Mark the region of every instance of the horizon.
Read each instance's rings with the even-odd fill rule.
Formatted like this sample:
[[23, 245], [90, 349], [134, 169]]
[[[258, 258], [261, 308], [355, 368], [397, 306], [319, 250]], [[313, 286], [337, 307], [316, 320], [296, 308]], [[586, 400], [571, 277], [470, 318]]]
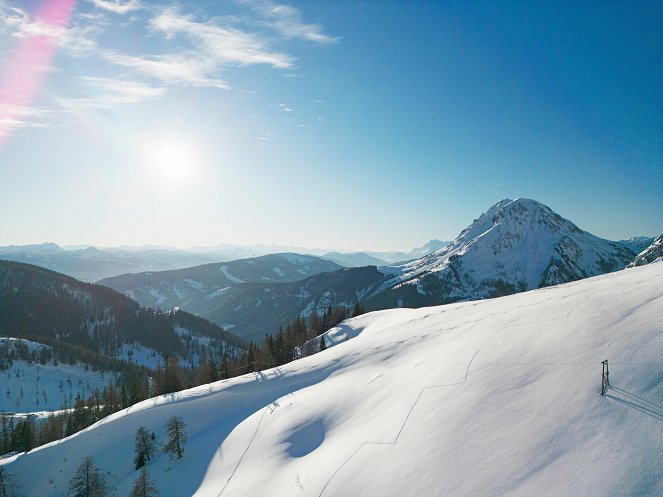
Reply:
[[[354, 253], [407, 252], [420, 248], [429, 243], [435, 241], [449, 243], [453, 241], [481, 215], [500, 202], [506, 200], [532, 200], [539, 202], [535, 199], [526, 199], [522, 197], [511, 198], [503, 198], [493, 204], [476, 217], [460, 230], [456, 236], [450, 237], [432, 237], [423, 242], [412, 244], [408, 246], [377, 248], [364, 248], [358, 247], [344, 248], [272, 243], [266, 242], [242, 243], [224, 242], [208, 245], [167, 245], [150, 243], [134, 244], [124, 244], [108, 245], [88, 243], [61, 243], [51, 240], [22, 243], [3, 243], [0, 239], [0, 247], [14, 247], [39, 246], [52, 244], [67, 251], [72, 251], [93, 248], [101, 250], [115, 250], [119, 249], [136, 250], [163, 250], [186, 251], [199, 251], [240, 248], [248, 249], [253, 248], [267, 250], [272, 249], [281, 251], [288, 250], [305, 254], [309, 251], [311, 255], [336, 252], [341, 253]], [[612, 240], [604, 237], [599, 237], [611, 241], [623, 241], [642, 237], [655, 238], [661, 233], [645, 234], [638, 233], [627, 237]], [[590, 234], [595, 235], [592, 231], [579, 227]], [[569, 221], [574, 221], [562, 216]]]
[[638, 10], [619, 3], [478, 5], [381, 2], [349, 3], [255, 0], [186, 3], [142, 0], [0, 0], [0, 209], [3, 213], [0, 245], [53, 244], [104, 247], [155, 245], [180, 249], [224, 245], [272, 245], [350, 251], [408, 251], [433, 239], [449, 241], [501, 198], [534, 198], [586, 231], [611, 241], [663, 233], [663, 87], [663, 63], [663, 27], [657, 2], [639, 4]]

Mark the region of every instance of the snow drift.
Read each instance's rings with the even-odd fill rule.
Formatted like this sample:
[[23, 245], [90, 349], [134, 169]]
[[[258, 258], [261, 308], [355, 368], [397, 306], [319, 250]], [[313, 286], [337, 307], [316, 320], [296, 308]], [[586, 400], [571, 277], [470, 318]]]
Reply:
[[[388, 496], [472, 496], [481, 495], [628, 496], [663, 495], [663, 330], [660, 319], [663, 309], [663, 263], [651, 265], [497, 299], [426, 308], [380, 311], [347, 321], [327, 334], [328, 350], [279, 368], [149, 400], [114, 415], [68, 439], [3, 461], [26, 495], [62, 495], [82, 457], [90, 454], [103, 469], [112, 492], [126, 496], [138, 474], [133, 468], [133, 434], [139, 425], [155, 431], [160, 442], [165, 442], [164, 424], [171, 415], [182, 416], [191, 434], [182, 460], [172, 461], [164, 453], [146, 465], [164, 496]], [[609, 358], [612, 387], [606, 396], [600, 396], [601, 361]]]

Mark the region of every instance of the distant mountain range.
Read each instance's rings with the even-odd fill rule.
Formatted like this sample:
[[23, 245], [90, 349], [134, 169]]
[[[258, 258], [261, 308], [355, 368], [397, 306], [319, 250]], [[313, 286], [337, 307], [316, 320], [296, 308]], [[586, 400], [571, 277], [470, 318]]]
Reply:
[[344, 267], [358, 267], [371, 265], [380, 266], [413, 260], [429, 254], [449, 244], [448, 242], [432, 239], [423, 246], [414, 249], [409, 252], [355, 252], [349, 253], [329, 252], [320, 256], [324, 258], [335, 262]]
[[[309, 316], [312, 312], [323, 313], [329, 305], [351, 307], [360, 300], [368, 310], [398, 307], [417, 307], [458, 301], [495, 297], [576, 280], [625, 268], [637, 256], [632, 248], [652, 240], [645, 237], [617, 242], [602, 239], [582, 230], [541, 203], [526, 199], [503, 199], [479, 217], [452, 242], [427, 255], [411, 261], [398, 264], [344, 269], [324, 272], [296, 281], [273, 282], [256, 278], [250, 281], [229, 270], [230, 281], [215, 285], [192, 278], [188, 282], [169, 280], [167, 290], [153, 284], [131, 286], [129, 276], [103, 282], [145, 303], [155, 304], [154, 298], [167, 297], [162, 302], [180, 306], [224, 326], [246, 339], [258, 340], [297, 315]], [[196, 302], [177, 297], [183, 285], [205, 289], [198, 293]], [[268, 274], [275, 274], [268, 264], [265, 268]], [[432, 241], [430, 247], [444, 242]], [[157, 272], [149, 278], [160, 277]]]
[[179, 269], [216, 262], [226, 262], [278, 253], [297, 253], [316, 255], [324, 259], [330, 260], [344, 267], [353, 267], [369, 265], [382, 265], [414, 259], [440, 248], [446, 243], [432, 240], [425, 245], [408, 252], [366, 252], [344, 253], [320, 249], [295, 248], [275, 245], [222, 245], [215, 247], [196, 247], [185, 249], [152, 246], [132, 247], [127, 246], [103, 248], [89, 246], [69, 247], [64, 248], [52, 243], [34, 245], [4, 246], [0, 247], [0, 260], [11, 260], [36, 265], [68, 275], [80, 280], [92, 282], [122, 274], [152, 271], [159, 271]]
[[147, 249], [101, 249], [90, 247], [67, 250], [53, 243], [46, 243], [38, 245], [8, 246], [0, 247], [0, 260], [9, 260], [36, 265], [86, 281], [96, 281], [102, 278], [123, 273], [153, 270], [165, 270], [212, 262], [219, 259], [207, 254], [199, 254], [176, 250], [151, 248]]

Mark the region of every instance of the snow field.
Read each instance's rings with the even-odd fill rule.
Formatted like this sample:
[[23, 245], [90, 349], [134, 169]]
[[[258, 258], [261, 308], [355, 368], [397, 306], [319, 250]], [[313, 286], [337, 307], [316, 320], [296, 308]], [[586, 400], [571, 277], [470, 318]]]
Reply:
[[[497, 495], [524, 496], [640, 496], [663, 495], [663, 330], [660, 319], [663, 309], [663, 264], [656, 264], [498, 299], [427, 308], [380, 311], [351, 319], [326, 334], [328, 351], [267, 371], [148, 400], [115, 414], [69, 439], [3, 461], [27, 495], [61, 495], [82, 457], [90, 454], [106, 473], [111, 491], [125, 496], [139, 473], [133, 470], [133, 435], [139, 425], [155, 431], [160, 442], [165, 441], [164, 424], [171, 415], [182, 416], [191, 434], [182, 461], [172, 461], [163, 453], [147, 465], [163, 496], [346, 496]], [[612, 387], [604, 398], [600, 395], [601, 361], [609, 358]]]

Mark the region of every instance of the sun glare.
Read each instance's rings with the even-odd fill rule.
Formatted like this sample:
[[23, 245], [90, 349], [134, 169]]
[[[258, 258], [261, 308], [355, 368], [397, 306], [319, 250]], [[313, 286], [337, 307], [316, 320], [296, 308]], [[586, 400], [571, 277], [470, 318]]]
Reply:
[[178, 184], [192, 179], [196, 172], [198, 159], [195, 147], [185, 141], [177, 140], [163, 140], [152, 143], [147, 146], [144, 154], [150, 173], [156, 176], [162, 182], [168, 184]]

